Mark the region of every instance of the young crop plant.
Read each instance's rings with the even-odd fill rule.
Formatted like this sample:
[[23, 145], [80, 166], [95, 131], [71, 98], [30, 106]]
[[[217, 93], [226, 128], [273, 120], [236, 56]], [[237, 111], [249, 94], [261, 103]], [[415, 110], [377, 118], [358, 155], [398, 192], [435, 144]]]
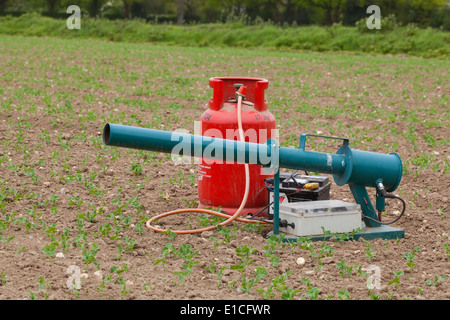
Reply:
[[210, 266], [206, 266], [205, 269], [217, 277], [218, 281], [218, 287], [220, 287], [222, 283], [222, 274], [226, 267], [227, 266], [222, 266], [220, 269], [216, 270], [216, 261], [213, 260]]
[[411, 272], [416, 264], [414, 263], [415, 255], [419, 250], [420, 252], [420, 246], [416, 246], [411, 252], [407, 252], [402, 255], [403, 257], [407, 262], [407, 266], [410, 267]]
[[241, 263], [234, 268], [235, 269], [244, 269], [254, 261], [254, 259], [251, 259], [251, 255], [258, 251], [258, 250], [252, 246], [251, 244], [249, 248], [246, 244], [242, 246], [235, 249], [236, 255], [241, 258], [240, 259]]
[[315, 250], [313, 242], [311, 239], [311, 237], [301, 237], [296, 241], [297, 245], [299, 248], [307, 251], [310, 252], [310, 256], [312, 257], [316, 254], [314, 252]]
[[352, 300], [352, 298], [351, 298], [347, 289], [343, 289], [339, 291], [338, 292], [338, 298], [341, 300]]
[[16, 236], [17, 235], [13, 235], [6, 238], [6, 243], [5, 250], [8, 250], [9, 244]]
[[122, 278], [122, 273], [128, 271], [129, 269], [128, 265], [125, 263], [122, 264], [122, 269], [120, 269], [116, 266], [111, 267], [110, 270], [112, 272], [116, 273], [117, 277], [117, 283], [121, 285], [122, 287], [121, 294], [122, 292], [122, 298], [125, 298], [125, 296], [129, 291], [126, 286], [126, 280]]
[[43, 249], [41, 249], [42, 253], [43, 251], [47, 257], [48, 258], [52, 261], [53, 258], [56, 253], [56, 248], [59, 247], [59, 243], [55, 240], [56, 241], [53, 241], [49, 244], [45, 245]]
[[370, 260], [372, 260], [376, 255], [376, 254], [373, 250], [370, 242], [368, 241], [363, 241], [366, 243], [367, 247], [365, 249], [366, 254], [364, 255]]
[[271, 267], [276, 267], [280, 260], [280, 257], [275, 255], [276, 251], [276, 250], [280, 250], [284, 248], [286, 245], [283, 241], [283, 240], [285, 236], [284, 234], [279, 234], [281, 235], [271, 235], [266, 241], [266, 245], [262, 248], [266, 250], [265, 251], [264, 254], [270, 259], [271, 263], [270, 262]]
[[231, 229], [226, 226], [222, 226], [218, 225], [217, 229], [216, 229], [218, 233], [224, 237], [223, 242], [222, 240], [221, 244], [227, 244], [232, 240], [236, 238], [236, 224], [234, 224], [234, 229]]
[[402, 271], [393, 271], [393, 272], [395, 276], [392, 280], [388, 282], [388, 286], [389, 285], [395, 284], [395, 288], [399, 288], [398, 287], [400, 284], [400, 277], [404, 275], [404, 272]]
[[304, 297], [301, 298], [304, 300], [318, 300], [318, 295], [319, 295], [321, 291], [319, 288], [311, 286], [311, 280], [308, 278], [302, 278], [301, 281], [306, 284], [307, 288], [307, 292], [306, 292]]
[[39, 279], [39, 285], [38, 283], [39, 289], [39, 291], [43, 293], [44, 295], [44, 299], [47, 300], [48, 300], [48, 290], [49, 290], [51, 286], [51, 282], [45, 281], [45, 280], [41, 275]]
[[319, 252], [319, 257], [323, 257], [324, 256], [329, 257], [333, 256], [334, 248], [326, 243], [327, 242], [322, 242], [320, 251]]
[[450, 260], [450, 248], [448, 243], [444, 243], [446, 244], [443, 244], [443, 248], [444, 247], [447, 260]]
[[243, 275], [245, 274], [242, 274], [241, 281], [241, 285], [240, 287], [242, 292], [251, 294], [253, 286], [267, 276], [268, 272], [266, 268], [258, 266], [256, 266], [254, 270], [254, 278], [248, 278]]
[[66, 228], [67, 229], [64, 229], [63, 233], [58, 235], [60, 237], [61, 241], [60, 245], [63, 250], [64, 253], [68, 253], [69, 250], [71, 245], [70, 244], [69, 239], [69, 235], [70, 229]]
[[0, 286], [3, 286], [7, 284], [8, 280], [7, 275], [6, 277], [6, 273], [0, 273]]
[[104, 292], [105, 284], [111, 281], [112, 279], [112, 275], [106, 275], [102, 280], [101, 278], [100, 284], [96, 289], [100, 291], [102, 296], [104, 295]]
[[131, 252], [132, 250], [133, 252], [134, 248], [138, 241], [137, 240], [133, 241], [131, 238], [131, 237], [124, 236], [123, 238], [123, 242], [124, 242], [126, 246], [126, 250]]
[[179, 280], [181, 281], [188, 276], [193, 272], [193, 267], [197, 264], [201, 262], [197, 260], [192, 259], [198, 254], [199, 250], [193, 250], [193, 249], [190, 245], [182, 243], [177, 251], [176, 248], [174, 254], [179, 257], [183, 260], [182, 271], [176, 271], [173, 273], [179, 276]]
[[281, 293], [281, 300], [293, 300], [295, 296], [301, 290], [289, 288], [286, 283], [288, 277], [292, 272], [292, 270], [288, 270], [288, 271], [282, 274], [275, 277], [271, 282], [268, 287], [264, 289], [259, 288], [255, 290], [262, 295], [265, 300], [271, 300], [276, 297], [277, 291]]
[[99, 246], [99, 245], [95, 243], [91, 243], [91, 248], [89, 251], [86, 245], [82, 243], [78, 243], [77, 245], [82, 249], [82, 256], [83, 262], [86, 266], [86, 270], [87, 269], [89, 264], [93, 263], [97, 268], [98, 270], [100, 269], [99, 264], [96, 260], [96, 256], [98, 252]]
[[135, 175], [141, 175], [143, 172], [143, 166], [141, 164], [133, 162], [131, 165], [131, 172]]
[[440, 276], [436, 275], [435, 275], [433, 280], [428, 279], [425, 283], [429, 286], [433, 286], [435, 287], [441, 282], [446, 279], [447, 276], [445, 275]]
[[346, 276], [349, 277], [352, 275], [353, 268], [356, 266], [349, 265], [351, 266], [346, 265], [346, 263], [345, 259], [344, 259], [340, 261], [340, 262], [336, 264], [336, 268], [340, 270], [339, 272], [342, 277]]
[[177, 235], [177, 234], [169, 229], [161, 233], [167, 235], [170, 241], [166, 243], [161, 250], [162, 256], [161, 258], [156, 260], [153, 265], [157, 265], [162, 262], [164, 268], [165, 267], [166, 261], [166, 257], [171, 254], [175, 254], [177, 250], [173, 244], [172, 241]]

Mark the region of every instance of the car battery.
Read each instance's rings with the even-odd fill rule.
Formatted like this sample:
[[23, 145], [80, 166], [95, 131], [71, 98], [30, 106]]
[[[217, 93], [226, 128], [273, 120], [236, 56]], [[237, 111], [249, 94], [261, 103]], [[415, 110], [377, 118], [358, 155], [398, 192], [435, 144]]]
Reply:
[[[324, 176], [316, 176], [285, 173], [280, 173], [280, 183], [279, 187], [280, 197], [280, 204], [305, 201], [330, 200], [330, 191], [331, 183], [328, 177]], [[269, 202], [272, 206], [269, 206], [269, 217], [273, 217], [273, 211], [274, 193], [269, 191]], [[270, 190], [273, 189], [274, 180], [272, 177], [265, 180]], [[304, 186], [316, 183], [318, 187], [314, 189], [306, 189]]]
[[325, 200], [323, 201], [295, 202], [280, 205], [279, 220], [280, 218], [280, 232], [291, 234], [297, 236], [308, 236], [323, 235], [325, 231], [332, 233], [349, 233], [361, 228], [362, 224], [361, 217], [362, 213], [360, 205], [338, 200]]

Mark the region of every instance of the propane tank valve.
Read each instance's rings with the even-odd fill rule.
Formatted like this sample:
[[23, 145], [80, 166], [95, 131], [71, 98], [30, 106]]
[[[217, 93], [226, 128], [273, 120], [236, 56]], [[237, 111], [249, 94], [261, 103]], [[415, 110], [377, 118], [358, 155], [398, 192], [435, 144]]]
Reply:
[[234, 84], [235, 89], [236, 87], [236, 92], [235, 96], [236, 102], [240, 96], [241, 97], [243, 102], [245, 100], [245, 96], [247, 89], [243, 84]]

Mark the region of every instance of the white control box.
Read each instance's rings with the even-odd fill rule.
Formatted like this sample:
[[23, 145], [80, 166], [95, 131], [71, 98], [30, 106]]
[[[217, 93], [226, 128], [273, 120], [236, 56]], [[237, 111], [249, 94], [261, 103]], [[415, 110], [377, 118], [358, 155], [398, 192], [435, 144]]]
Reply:
[[292, 234], [298, 236], [307, 236], [324, 235], [324, 230], [333, 233], [345, 233], [354, 231], [362, 227], [362, 213], [360, 205], [337, 200], [323, 200], [318, 201], [294, 202], [280, 205], [279, 212], [280, 221], [285, 220], [287, 221], [288, 226], [284, 227], [279, 227], [280, 232]]

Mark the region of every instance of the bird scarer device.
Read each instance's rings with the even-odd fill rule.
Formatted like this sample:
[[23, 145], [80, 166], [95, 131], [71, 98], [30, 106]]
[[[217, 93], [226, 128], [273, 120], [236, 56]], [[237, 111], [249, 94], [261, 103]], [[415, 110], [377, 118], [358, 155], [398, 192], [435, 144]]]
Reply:
[[[199, 208], [178, 210], [155, 216], [146, 223], [147, 227], [160, 232], [164, 231], [153, 226], [152, 222], [165, 216], [178, 213], [198, 211], [219, 215], [225, 218], [223, 225], [235, 220], [254, 223], [259, 221], [272, 224], [274, 229], [268, 235], [283, 233], [284, 239], [294, 241], [301, 237], [309, 237], [314, 240], [321, 240], [337, 234], [351, 234], [352, 238], [376, 239], [395, 239], [404, 237], [404, 230], [389, 226], [402, 216], [405, 210], [405, 201], [392, 193], [399, 186], [402, 176], [402, 161], [396, 153], [386, 154], [350, 149], [349, 139], [301, 133], [298, 148], [280, 147], [277, 141], [276, 120], [269, 110], [265, 95], [269, 83], [266, 79], [221, 77], [209, 79], [210, 85], [214, 91], [207, 110], [201, 116], [201, 134], [172, 132], [106, 123], [103, 132], [104, 145], [167, 153], [199, 159], [198, 168], [198, 186]], [[339, 140], [342, 144], [335, 154], [306, 150], [307, 141], [310, 137]], [[381, 214], [385, 209], [385, 198], [393, 198], [403, 202], [403, 212], [391, 222], [383, 222]], [[331, 175], [337, 187], [348, 185], [354, 198], [354, 203], [329, 198], [330, 180], [326, 175]], [[376, 201], [374, 207], [366, 188], [374, 188]], [[213, 226], [204, 229], [183, 231], [178, 233], [189, 233], [213, 230]], [[292, 173], [280, 173], [281, 168], [296, 170]], [[207, 209], [211, 207], [221, 207], [224, 213]], [[318, 173], [325, 176], [309, 175], [308, 171]], [[305, 175], [296, 174], [300, 170], [305, 171]], [[262, 214], [263, 219], [256, 218]]]

